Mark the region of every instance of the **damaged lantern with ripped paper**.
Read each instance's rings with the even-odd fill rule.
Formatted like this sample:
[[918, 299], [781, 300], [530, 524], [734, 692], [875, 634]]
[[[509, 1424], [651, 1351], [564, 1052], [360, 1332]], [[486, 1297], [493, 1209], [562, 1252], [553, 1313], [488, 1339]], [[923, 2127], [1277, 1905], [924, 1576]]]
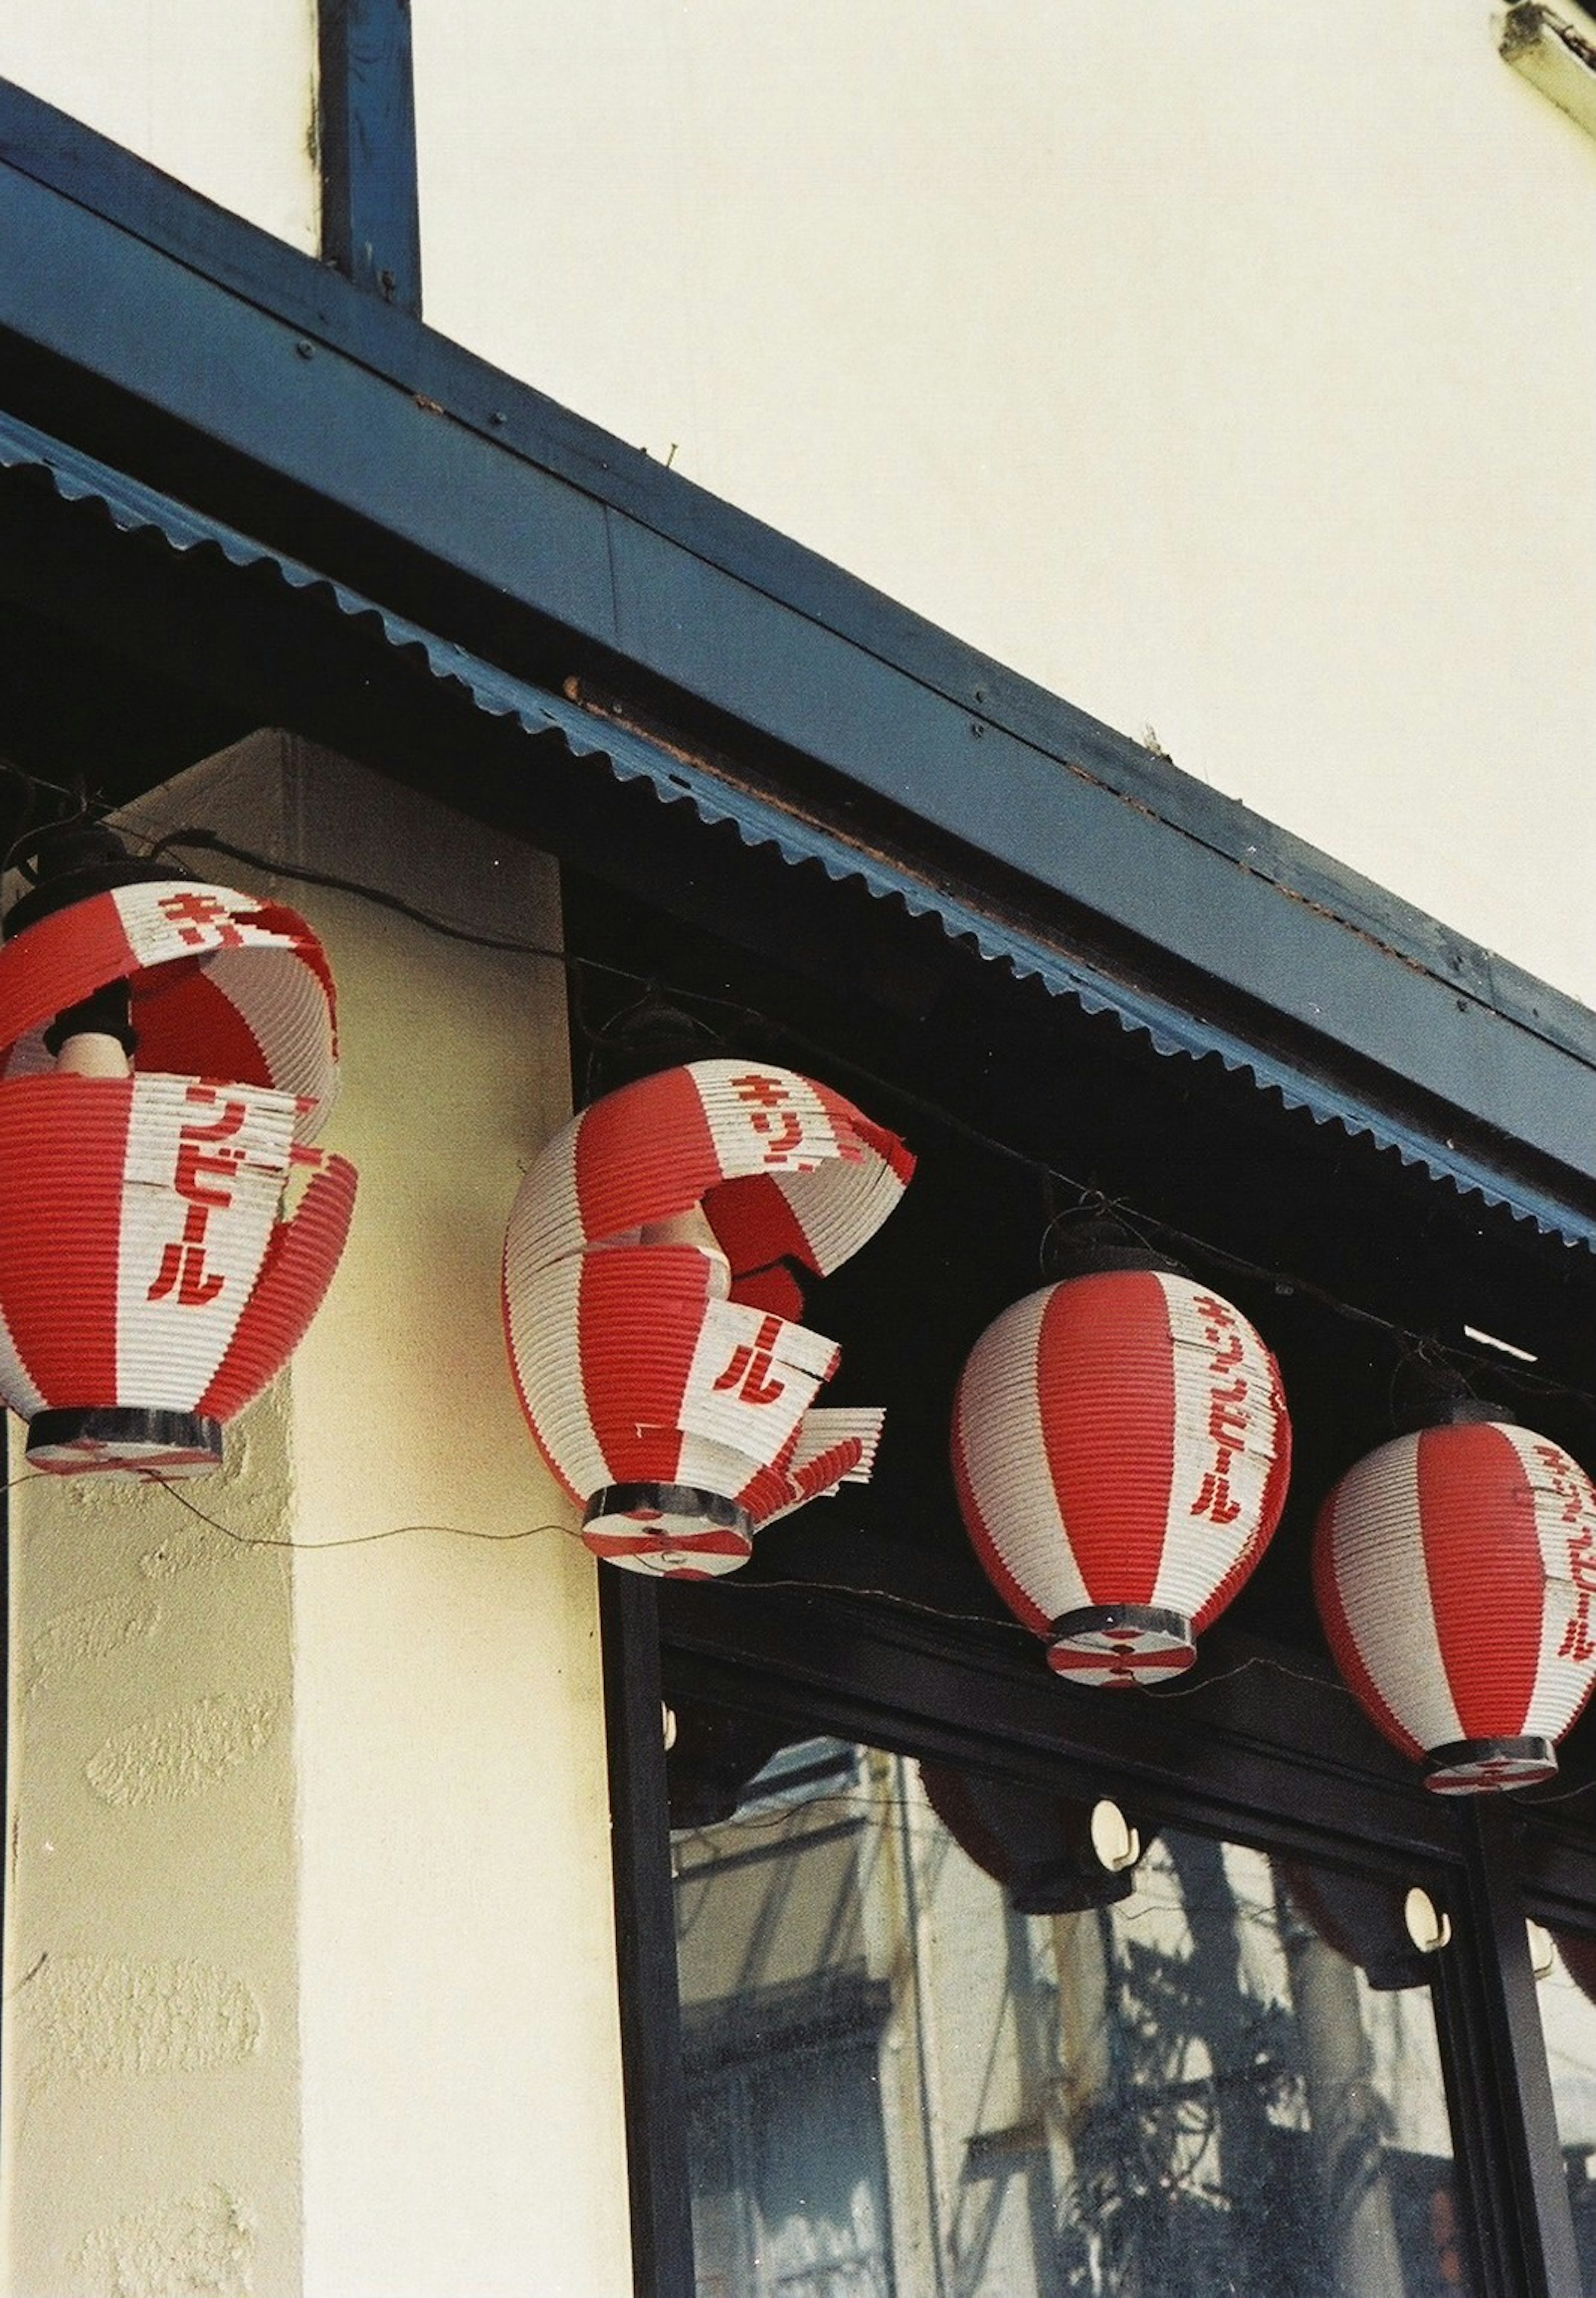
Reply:
[[544, 1149], [517, 1194], [504, 1250], [504, 1306], [509, 1352], [523, 1408], [537, 1445], [564, 1489], [584, 1509], [584, 1542], [599, 1557], [642, 1573], [692, 1578], [724, 1575], [747, 1560], [757, 1530], [796, 1508], [871, 1474], [883, 1417], [876, 1409], [817, 1408], [813, 1400], [839, 1362], [834, 1343], [795, 1321], [803, 1302], [793, 1265], [824, 1277], [863, 1246], [897, 1203], [914, 1165], [904, 1144], [827, 1087], [787, 1070], [715, 1058], [671, 1069], [623, 1087], [587, 1108]]
[[[0, 1393], [29, 1426], [27, 1458], [37, 1469], [184, 1478], [220, 1464], [222, 1427], [268, 1384], [298, 1343], [322, 1299], [343, 1248], [356, 1190], [352, 1166], [311, 1145], [332, 1102], [337, 1068], [333, 984], [319, 941], [294, 912], [129, 857], [112, 832], [95, 827], [57, 836], [41, 851], [38, 884], [11, 909], [0, 963]], [[298, 1173], [310, 1177], [293, 1214], [285, 1218], [285, 1193]]]
[[1290, 1466], [1290, 1426], [1276, 1360], [1245, 1316], [1219, 1295], [1148, 1254], [1132, 1249], [1097, 1255], [1102, 1262], [1013, 1304], [988, 1328], [969, 1358], [955, 1396], [953, 1465], [966, 1529], [989, 1578], [1018, 1619], [1047, 1641], [1049, 1666], [1077, 1683], [1121, 1688], [1156, 1681], [1191, 1666], [1196, 1637], [1237, 1593], [1274, 1533], [1284, 1502]]
[[1321, 1616], [1336, 1665], [1373, 1724], [1409, 1757], [1424, 1765], [1425, 1785], [1437, 1793], [1467, 1794], [1531, 1786], [1556, 1773], [1555, 1744], [1575, 1722], [1596, 1681], [1596, 1491], [1585, 1471], [1558, 1444], [1516, 1425], [1501, 1407], [1467, 1398], [1442, 1407], [1438, 1424], [1394, 1438], [1354, 1465], [1326, 1500], [1316, 1532], [1313, 1578]]

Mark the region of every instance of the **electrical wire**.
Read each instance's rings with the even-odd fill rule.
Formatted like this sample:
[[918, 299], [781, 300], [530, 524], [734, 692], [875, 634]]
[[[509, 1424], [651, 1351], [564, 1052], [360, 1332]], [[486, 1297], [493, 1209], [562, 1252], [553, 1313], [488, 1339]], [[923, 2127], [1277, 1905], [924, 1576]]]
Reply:
[[1096, 1186], [976, 1126], [940, 1102], [888, 1078], [778, 1017], [742, 1001], [664, 981], [658, 977], [527, 938], [485, 934], [348, 876], [285, 862], [230, 840], [203, 825], [190, 824], [166, 833], [148, 846], [146, 858], [157, 858], [173, 848], [216, 852], [254, 870], [360, 898], [449, 939], [559, 965], [576, 990], [588, 975], [632, 987], [639, 995], [602, 1029], [593, 1029], [575, 997], [573, 1014], [589, 1047], [597, 1053], [624, 1040], [624, 1020], [659, 998], [722, 1018], [725, 1024], [757, 1029], [980, 1151], [1023, 1170], [1046, 1187], [1069, 1192], [1076, 1202], [1049, 1219], [1043, 1246], [1060, 1221], [1087, 1208], [1101, 1207], [1150, 1243], [1154, 1237], [1285, 1297], [1298, 1297], [1346, 1321], [1399, 1342], [1406, 1355], [1463, 1366], [1527, 1393], [1559, 1398], [1596, 1411], [1596, 1393], [1425, 1332], [1355, 1302], [1292, 1270], [1270, 1267], [1119, 1199], [1107, 1199]]
[[[64, 830], [104, 812], [103, 801], [96, 795], [91, 798], [80, 779], [75, 788], [67, 788], [26, 771], [8, 757], [0, 755], [0, 773], [21, 791], [16, 812], [21, 826], [7, 842], [0, 865], [0, 873], [17, 865], [30, 884], [37, 880], [26, 860], [27, 850], [49, 831]], [[42, 791], [61, 803], [56, 806], [39, 806], [38, 797]]]
[[[618, 1042], [616, 1026], [651, 1000], [663, 996], [765, 1032], [987, 1153], [1023, 1169], [1046, 1187], [1071, 1192], [1076, 1205], [1050, 1217], [1042, 1248], [1061, 1220], [1086, 1207], [1100, 1206], [1151, 1243], [1147, 1232], [1235, 1275], [1311, 1302], [1343, 1319], [1394, 1338], [1414, 1355], [1439, 1353], [1534, 1393], [1561, 1397], [1596, 1410], [1596, 1393], [1464, 1348], [1360, 1305], [1293, 1271], [1271, 1268], [1119, 1199], [1108, 1200], [1095, 1185], [974, 1125], [941, 1103], [889, 1079], [781, 1019], [740, 1000], [662, 981], [658, 977], [524, 938], [487, 934], [356, 879], [263, 854], [201, 824], [186, 824], [145, 843], [145, 859], [158, 860], [173, 849], [217, 853], [263, 873], [338, 892], [383, 908], [425, 930], [463, 944], [559, 965], [577, 989], [588, 975], [633, 987], [639, 997], [600, 1030], [590, 1027], [577, 1000], [575, 1017], [591, 1048], [601, 1050]], [[0, 770], [29, 789], [46, 791], [73, 810], [50, 827], [90, 816], [102, 803], [31, 774], [0, 757]], [[12, 842], [5, 866], [41, 826], [36, 821]]]
[[294, 1550], [300, 1553], [315, 1553], [375, 1544], [413, 1533], [436, 1533], [493, 1544], [510, 1544], [552, 1533], [580, 1542], [580, 1533], [560, 1523], [542, 1524], [507, 1533], [492, 1533], [475, 1528], [419, 1522], [390, 1526], [365, 1533], [324, 1541], [307, 1542], [238, 1533], [194, 1502], [176, 1482], [155, 1474], [142, 1480], [162, 1489], [196, 1518], [236, 1544], [244, 1547]]
[[216, 852], [266, 874], [351, 896], [389, 911], [428, 930], [471, 946], [546, 961], [571, 971], [579, 969], [604, 974], [626, 982], [641, 984], [645, 979], [625, 969], [580, 957], [558, 946], [516, 938], [487, 934], [426, 910], [389, 891], [339, 875], [265, 856], [201, 826], [191, 825], [167, 833], [146, 847], [144, 858], [157, 861], [173, 848]]
[[[330, 1540], [307, 1542], [239, 1533], [195, 1502], [179, 1484], [156, 1474], [141, 1480], [167, 1492], [194, 1517], [239, 1546], [312, 1553], [361, 1547], [414, 1533], [433, 1533], [495, 1544], [509, 1544], [551, 1533], [583, 1546], [581, 1532], [568, 1525], [553, 1521], [508, 1533], [493, 1533], [470, 1527], [421, 1522], [389, 1526], [370, 1533]], [[762, 1577], [747, 1582], [727, 1575], [722, 1583], [732, 1595], [755, 1599], [772, 1591], [836, 1595], [874, 1600], [943, 1623], [1002, 1633], [1007, 1640], [1029, 1645], [1034, 1639], [1008, 1617], [950, 1610], [891, 1590], [816, 1579]], [[1253, 1668], [1262, 1667], [1319, 1689], [1347, 1690], [1337, 1679], [1294, 1669], [1268, 1655], [1253, 1655], [1192, 1685], [1174, 1690], [1139, 1685], [1129, 1686], [1153, 1703], [1195, 1696]], [[12, 1482], [40, 1481], [42, 1472]]]

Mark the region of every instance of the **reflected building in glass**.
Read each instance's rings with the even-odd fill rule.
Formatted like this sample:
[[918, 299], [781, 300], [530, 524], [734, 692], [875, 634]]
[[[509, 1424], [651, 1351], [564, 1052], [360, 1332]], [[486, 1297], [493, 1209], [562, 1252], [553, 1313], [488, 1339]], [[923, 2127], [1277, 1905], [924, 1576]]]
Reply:
[[1531, 1944], [1559, 2142], [1569, 2193], [1584, 2294], [1596, 2293], [1596, 1938], [1560, 1930], [1554, 1934], [1532, 1924]]
[[1472, 2287], [1426, 1958], [1410, 1940], [1395, 1887], [1170, 1828], [1138, 1831], [1139, 1858], [1117, 1873], [1083, 1853], [1076, 1806], [1050, 1792], [927, 1768], [877, 1750], [816, 1740], [782, 1748], [739, 1790], [724, 1764], [716, 1787], [678, 1783], [674, 1843], [681, 1986], [689, 2072], [699, 2298], [1450, 2298]]

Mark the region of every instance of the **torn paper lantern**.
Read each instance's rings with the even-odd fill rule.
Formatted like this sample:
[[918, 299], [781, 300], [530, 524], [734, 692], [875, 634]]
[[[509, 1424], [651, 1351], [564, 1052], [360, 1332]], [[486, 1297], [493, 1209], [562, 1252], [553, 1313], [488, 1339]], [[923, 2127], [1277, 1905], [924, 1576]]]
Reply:
[[517, 1196], [504, 1250], [504, 1310], [512, 1367], [530, 1429], [556, 1477], [585, 1510], [583, 1539], [597, 1555], [639, 1571], [674, 1576], [716, 1576], [746, 1560], [758, 1528], [845, 1482], [868, 1478], [881, 1433], [879, 1410], [819, 1407], [814, 1401], [839, 1362], [835, 1344], [795, 1321], [802, 1299], [791, 1263], [823, 1277], [864, 1244], [898, 1202], [914, 1166], [902, 1143], [831, 1090], [788, 1070], [712, 1059], [669, 1070], [619, 1089], [584, 1111], [544, 1149]]
[[[28, 1459], [39, 1469], [184, 1476], [214, 1467], [221, 1459], [221, 1426], [265, 1386], [298, 1343], [321, 1301], [343, 1247], [356, 1192], [353, 1167], [311, 1146], [335, 1090], [336, 1051], [333, 986], [320, 943], [294, 912], [212, 885], [176, 879], [123, 856], [109, 831], [81, 833], [64, 866], [12, 908], [0, 959], [0, 1394], [29, 1423]], [[281, 1217], [292, 1174], [311, 1175], [293, 1217]]]
[[1017, 1617], [1047, 1641], [1051, 1667], [1078, 1683], [1119, 1687], [1157, 1680], [1192, 1665], [1195, 1637], [1236, 1594], [1276, 1529], [1289, 1478], [1290, 1428], [1276, 1361], [1247, 1318], [1219, 1295], [1161, 1263], [1085, 1273], [1037, 1292], [1005, 1311], [978, 1341], [963, 1373], [954, 1409], [954, 1470], [967, 1530], [989, 1577]]

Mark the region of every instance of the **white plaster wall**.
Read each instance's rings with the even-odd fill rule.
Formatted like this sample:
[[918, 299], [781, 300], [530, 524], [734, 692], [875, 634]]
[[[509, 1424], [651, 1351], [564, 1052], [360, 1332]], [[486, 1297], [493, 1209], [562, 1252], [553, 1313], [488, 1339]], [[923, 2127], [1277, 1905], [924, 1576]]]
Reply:
[[[296, 2298], [300, 2289], [301, 2186], [290, 1593], [285, 1556], [211, 1535], [168, 1493], [33, 1479], [12, 1492], [11, 1823], [6, 1896], [4, 2184], [8, 2207], [0, 2282], [12, 2298]], [[265, 1397], [234, 1433], [226, 1473], [204, 1487], [204, 1503], [245, 1537], [271, 1541], [288, 1529], [287, 1421], [282, 1392]], [[27, 1473], [15, 1441], [12, 1475]]]
[[0, 73], [277, 236], [314, 252], [318, 236], [318, 187], [312, 145], [315, 93], [315, 0], [0, 0]]
[[[630, 2286], [606, 1775], [593, 1566], [527, 1436], [506, 1368], [498, 1281], [505, 1221], [525, 1165], [570, 1111], [561, 968], [442, 940], [348, 899], [317, 902], [341, 984], [348, 1068], [340, 1137], [362, 1170], [362, 1204], [335, 1313], [318, 1322], [296, 1368], [301, 1537], [348, 1539], [407, 1524], [452, 1525], [504, 1544], [428, 1531], [296, 1563], [296, 1718], [301, 1765], [307, 2289], [318, 2298], [427, 2298], [454, 2289], [478, 2298], [619, 2298]], [[558, 946], [560, 918], [553, 865], [370, 779], [327, 781], [308, 763], [286, 832], [301, 854], [488, 932]]]
[[1585, 624], [1596, 561], [1596, 435], [1586, 414], [1596, 370], [1596, 144], [1496, 57], [1492, 0], [1037, 0], [998, 7], [990, 0], [813, 0], [801, 9], [757, 0], [418, 1], [415, 17], [427, 309], [434, 324], [1054, 690], [1139, 738], [1149, 726], [1176, 761], [1571, 991], [1596, 1001], [1596, 929], [1589, 899], [1596, 658]]
[[[314, 917], [339, 982], [344, 1087], [327, 1136], [361, 1170], [354, 1231], [332, 1292], [269, 1410], [278, 1450], [189, 1490], [228, 1527], [294, 1540], [297, 1552], [235, 1549], [161, 1494], [126, 1497], [25, 1484], [14, 1494], [21, 1656], [67, 1650], [76, 1671], [45, 1689], [15, 1768], [21, 1814], [8, 1983], [43, 2004], [8, 2140], [18, 2216], [12, 2251], [54, 2240], [51, 2271], [12, 2281], [15, 2298], [177, 2298], [211, 2288], [181, 2248], [227, 2234], [189, 2234], [171, 2206], [236, 2192], [257, 2231], [241, 2264], [220, 2258], [215, 2298], [624, 2298], [631, 2285], [595, 1570], [525, 1435], [506, 1366], [498, 1290], [503, 1227], [524, 1164], [570, 1110], [560, 967], [451, 942], [358, 899], [282, 882], [276, 890]], [[385, 888], [480, 931], [548, 945], [560, 939], [556, 873], [545, 859], [306, 745], [264, 736], [183, 777], [136, 810], [153, 830], [199, 820], [262, 852]], [[197, 1799], [152, 1856], [146, 1808], [106, 1810], [85, 1767], [116, 1788], [152, 1757], [127, 1727], [179, 1704], [161, 1667], [178, 1671], [189, 1699], [264, 1684], [276, 1697], [270, 1747]], [[241, 1884], [203, 1921], [194, 1816], [233, 1798], [233, 1856], [270, 1899], [244, 1924]], [[145, 1985], [68, 1965], [98, 2063], [58, 2071], [57, 1958], [140, 1955], [154, 1975]], [[273, 2112], [255, 2128], [251, 2184], [226, 2180], [228, 2101], [276, 2070]], [[120, 2037], [194, 2027], [212, 2039], [203, 2065], [135, 2066]], [[103, 2283], [87, 2235], [127, 2219], [148, 2279]], [[100, 2161], [128, 2155], [127, 2195], [86, 2217]], [[186, 1542], [173, 1588], [151, 1570], [157, 1537]], [[271, 1761], [270, 1830], [240, 1800]], [[216, 1639], [240, 1659], [230, 1673], [205, 1655]], [[55, 1884], [70, 1825], [70, 1882]]]

